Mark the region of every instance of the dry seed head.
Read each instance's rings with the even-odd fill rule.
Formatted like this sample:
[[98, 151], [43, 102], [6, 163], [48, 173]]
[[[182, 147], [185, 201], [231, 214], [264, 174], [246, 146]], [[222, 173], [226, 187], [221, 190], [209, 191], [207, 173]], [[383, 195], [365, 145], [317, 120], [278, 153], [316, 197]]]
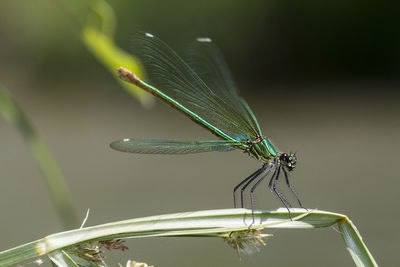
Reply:
[[239, 257], [241, 252], [243, 252], [246, 254], [251, 254], [260, 250], [259, 247], [265, 245], [263, 238], [269, 236], [273, 236], [270, 234], [262, 234], [262, 229], [253, 229], [249, 230], [232, 232], [225, 236], [223, 236], [224, 241], [231, 247], [236, 250]]

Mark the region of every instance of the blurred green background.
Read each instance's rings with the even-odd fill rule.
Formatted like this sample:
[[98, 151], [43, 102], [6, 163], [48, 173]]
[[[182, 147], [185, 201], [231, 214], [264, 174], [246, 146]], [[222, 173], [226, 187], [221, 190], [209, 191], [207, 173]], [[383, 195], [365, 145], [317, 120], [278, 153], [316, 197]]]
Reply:
[[[347, 214], [356, 225], [377, 262], [383, 266], [397, 266], [400, 261], [398, 253], [398, 232], [399, 175], [397, 170], [400, 126], [399, 86], [400, 62], [399, 7], [376, 1], [149, 1], [108, 1], [116, 15], [115, 43], [125, 51], [130, 51], [130, 38], [135, 31], [148, 31], [158, 35], [179, 52], [196, 36], [210, 36], [217, 42], [232, 70], [238, 86], [255, 113], [265, 134], [283, 151], [295, 151], [299, 159], [292, 181], [306, 206]], [[211, 134], [167, 106], [156, 101], [152, 108], [145, 107], [123, 90], [111, 75], [85, 47], [80, 38], [80, 26], [87, 22], [87, 5], [94, 1], [16, 0], [0, 2], [0, 82], [7, 87], [14, 98], [25, 111], [51, 149], [68, 183], [76, 212], [83, 219], [87, 207], [91, 209], [88, 226], [130, 218], [174, 212], [232, 207], [231, 191], [236, 184], [259, 166], [258, 162], [239, 152], [178, 156], [160, 156], [125, 154], [110, 150], [108, 145], [111, 141], [127, 137], [158, 137], [201, 140], [214, 139]], [[110, 254], [108, 259], [115, 263], [133, 259], [160, 266], [321, 266], [321, 260], [325, 261], [323, 266], [352, 266], [353, 262], [345, 248], [341, 236], [333, 229], [271, 231], [274, 235], [260, 253], [238, 259], [234, 251], [219, 239], [179, 238], [153, 238], [128, 241], [129, 252]], [[31, 154], [17, 130], [1, 118], [0, 161], [1, 177], [0, 194], [2, 250], [64, 230]], [[281, 205], [271, 192], [259, 187], [256, 202], [257, 208], [274, 208]]]

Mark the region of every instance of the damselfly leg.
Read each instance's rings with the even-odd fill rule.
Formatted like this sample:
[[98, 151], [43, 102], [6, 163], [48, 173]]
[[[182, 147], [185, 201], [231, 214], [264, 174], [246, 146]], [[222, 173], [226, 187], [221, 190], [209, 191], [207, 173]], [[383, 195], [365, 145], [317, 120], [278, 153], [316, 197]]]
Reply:
[[253, 194], [255, 190], [261, 182], [265, 179], [275, 166], [273, 165], [271, 165], [266, 171], [266, 172], [262, 174], [258, 181], [251, 187], [250, 192], [251, 209], [252, 211], [252, 222], [249, 227], [249, 229], [255, 223], [254, 206], [254, 198]]
[[268, 164], [266, 162], [261, 168], [257, 170], [234, 187], [233, 193], [234, 201], [234, 208], [236, 208], [237, 207], [236, 202], [236, 191], [244, 184], [246, 184], [242, 187], [241, 192], [241, 207], [242, 209], [244, 205], [243, 200], [243, 193], [247, 186], [255, 179], [268, 167]]
[[288, 200], [283, 196], [283, 194], [278, 191], [276, 187], [277, 186], [277, 182], [279, 178], [281, 169], [281, 168], [280, 164], [276, 169], [272, 177], [271, 178], [268, 186], [272, 192], [273, 191], [275, 193], [284, 205], [286, 208], [288, 210], [290, 219], [292, 219], [291, 214], [290, 208], [292, 207]]
[[296, 192], [292, 186], [291, 185], [289, 181], [289, 179], [287, 171], [283, 168], [281, 169], [283, 170], [286, 182], [287, 185], [297, 200], [299, 204], [300, 207], [306, 210], [309, 210], [303, 206]]

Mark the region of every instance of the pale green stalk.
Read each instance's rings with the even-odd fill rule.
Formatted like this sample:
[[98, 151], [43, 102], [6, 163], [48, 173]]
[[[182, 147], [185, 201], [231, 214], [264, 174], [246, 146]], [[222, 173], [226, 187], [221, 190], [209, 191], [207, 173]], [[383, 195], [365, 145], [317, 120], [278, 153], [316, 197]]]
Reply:
[[75, 215], [69, 193], [67, 184], [52, 155], [47, 146], [35, 129], [24, 112], [16, 103], [7, 92], [5, 88], [0, 85], [0, 114], [10, 123], [16, 126], [20, 133], [24, 138], [31, 151], [33, 156], [37, 163], [42, 173], [45, 183], [48, 187], [52, 199], [63, 224], [66, 229], [71, 229], [77, 226], [79, 223]]

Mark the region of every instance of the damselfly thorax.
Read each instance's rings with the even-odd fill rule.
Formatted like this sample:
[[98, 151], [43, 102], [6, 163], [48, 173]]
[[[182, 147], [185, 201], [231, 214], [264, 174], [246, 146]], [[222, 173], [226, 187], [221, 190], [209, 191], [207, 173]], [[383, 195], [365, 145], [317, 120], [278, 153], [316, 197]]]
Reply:
[[248, 148], [244, 151], [249, 153], [249, 155], [263, 162], [269, 162], [274, 159], [277, 155], [278, 154], [276, 150], [272, 144], [266, 137], [259, 135], [258, 135], [255, 140], [249, 141], [246, 142]]

